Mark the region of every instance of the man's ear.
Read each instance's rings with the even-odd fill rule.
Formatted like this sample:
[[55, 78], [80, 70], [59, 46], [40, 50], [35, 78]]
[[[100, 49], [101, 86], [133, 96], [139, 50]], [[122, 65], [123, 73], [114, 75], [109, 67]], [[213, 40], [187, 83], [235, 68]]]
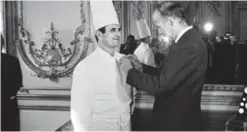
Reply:
[[96, 36], [97, 36], [99, 40], [103, 38], [102, 37], [103, 33], [98, 30], [96, 32]]
[[173, 18], [171, 17], [166, 18], [168, 19], [168, 21], [169, 25], [173, 26], [174, 25]]

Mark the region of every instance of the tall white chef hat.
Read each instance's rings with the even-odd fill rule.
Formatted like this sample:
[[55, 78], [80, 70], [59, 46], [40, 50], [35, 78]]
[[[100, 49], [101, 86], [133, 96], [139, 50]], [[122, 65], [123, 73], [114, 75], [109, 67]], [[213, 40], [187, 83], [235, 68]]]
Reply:
[[151, 36], [151, 33], [148, 25], [146, 21], [144, 20], [146, 19], [141, 19], [137, 21], [136, 22], [137, 27], [139, 35], [139, 36], [141, 39], [146, 37]]
[[98, 1], [90, 0], [90, 3], [92, 15], [93, 24], [96, 31], [97, 30], [105, 26], [112, 24], [119, 24], [118, 17], [113, 4], [112, 0], [100, 1]]

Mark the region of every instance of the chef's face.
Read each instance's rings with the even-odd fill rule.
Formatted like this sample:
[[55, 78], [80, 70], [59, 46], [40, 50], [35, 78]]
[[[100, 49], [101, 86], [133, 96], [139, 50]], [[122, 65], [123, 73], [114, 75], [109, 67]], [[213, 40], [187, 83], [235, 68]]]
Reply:
[[218, 43], [222, 42], [221, 38], [217, 36], [216, 35], [216, 40]]
[[118, 24], [110, 24], [112, 25], [107, 25], [105, 28], [105, 33], [100, 33], [102, 34], [98, 35], [99, 41], [100, 41], [105, 45], [111, 48], [115, 48], [120, 46], [120, 30], [121, 32], [120, 25]]

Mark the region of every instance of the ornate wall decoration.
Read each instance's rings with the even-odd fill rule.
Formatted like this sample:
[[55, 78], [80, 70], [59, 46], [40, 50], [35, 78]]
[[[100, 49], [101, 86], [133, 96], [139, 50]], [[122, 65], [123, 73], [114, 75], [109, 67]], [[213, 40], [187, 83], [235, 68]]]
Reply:
[[31, 35], [27, 29], [23, 25], [23, 16], [22, 1], [20, 4], [20, 15], [18, 29], [19, 27], [19, 39], [17, 42], [17, 47], [22, 58], [25, 63], [31, 70], [35, 72], [34, 76], [41, 78], [47, 78], [54, 82], [58, 82], [60, 77], [70, 77], [75, 67], [80, 61], [86, 57], [89, 43], [94, 43], [94, 40], [92, 38], [92, 34], [90, 28], [90, 15], [88, 15], [86, 19], [84, 12], [89, 13], [90, 10], [84, 11], [83, 5], [89, 3], [82, 1], [80, 7], [81, 5], [81, 24], [76, 30], [74, 34], [74, 40], [70, 43], [70, 47], [66, 49], [62, 46], [64, 45], [61, 41], [58, 30], [57, 32], [53, 23], [51, 23], [50, 30], [45, 33], [44, 41], [41, 48], [36, 48], [36, 43], [32, 40]]
[[144, 12], [146, 8], [147, 10], [146, 5], [147, 7], [147, 2], [143, 1], [130, 1], [130, 2], [135, 8], [135, 10], [133, 10], [132, 14], [134, 18], [136, 18], [138, 20], [142, 19], [143, 17], [144, 19]]

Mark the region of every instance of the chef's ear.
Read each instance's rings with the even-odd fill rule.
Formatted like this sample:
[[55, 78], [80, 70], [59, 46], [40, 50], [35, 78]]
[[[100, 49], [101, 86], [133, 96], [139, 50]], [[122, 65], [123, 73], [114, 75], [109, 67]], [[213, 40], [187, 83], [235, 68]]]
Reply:
[[98, 39], [98, 40], [102, 40], [102, 35], [104, 34], [100, 31], [98, 30], [96, 31], [96, 35]]

